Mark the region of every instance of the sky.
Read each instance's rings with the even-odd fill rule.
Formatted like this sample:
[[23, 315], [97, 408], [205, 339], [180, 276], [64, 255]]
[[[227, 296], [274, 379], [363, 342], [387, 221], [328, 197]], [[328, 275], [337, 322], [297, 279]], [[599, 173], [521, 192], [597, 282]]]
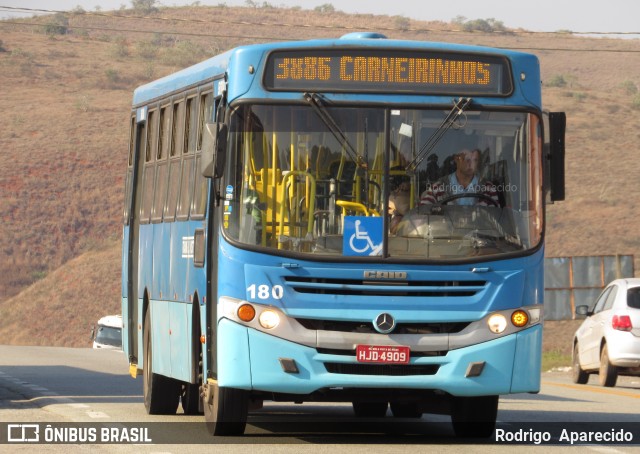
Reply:
[[[494, 19], [509, 28], [521, 28], [532, 31], [552, 31], [639, 33], [633, 38], [640, 38], [640, 0], [536, 0], [520, 1], [498, 0], [384, 0], [251, 0], [258, 5], [267, 4], [287, 7], [298, 6], [304, 9], [313, 9], [319, 5], [332, 4], [335, 9], [348, 13], [376, 14], [393, 16], [397, 15], [420, 20], [437, 20], [448, 22], [461, 15], [467, 19]], [[0, 0], [0, 18], [16, 17], [16, 13], [9, 13], [1, 6], [55, 10], [71, 10], [80, 5], [85, 11], [95, 11], [97, 5], [103, 11], [120, 9], [120, 6], [131, 7], [131, 0]], [[201, 5], [212, 5], [225, 4], [229, 6], [247, 6], [246, 0], [157, 0], [157, 6], [181, 6], [197, 3]]]

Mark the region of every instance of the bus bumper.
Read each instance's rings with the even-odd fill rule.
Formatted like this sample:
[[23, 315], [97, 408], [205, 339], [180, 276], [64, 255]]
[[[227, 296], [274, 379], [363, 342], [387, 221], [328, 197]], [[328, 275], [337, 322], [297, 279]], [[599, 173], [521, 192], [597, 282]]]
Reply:
[[[536, 325], [513, 334], [485, 342], [448, 351], [445, 356], [411, 358], [409, 366], [436, 365], [438, 370], [430, 375], [368, 375], [348, 373], [329, 373], [325, 364], [358, 365], [355, 356], [319, 353], [316, 349], [269, 335], [226, 319], [221, 319], [218, 328], [218, 339], [234, 339], [234, 345], [218, 346], [218, 384], [222, 386], [277, 393], [310, 394], [318, 390], [336, 388], [390, 388], [436, 390], [459, 396], [495, 395], [526, 392], [538, 392], [540, 388], [540, 362], [542, 335], [542, 325]], [[469, 366], [475, 364], [483, 363], [481, 374], [469, 376]], [[282, 361], [288, 364], [295, 364], [295, 371], [287, 370]]]

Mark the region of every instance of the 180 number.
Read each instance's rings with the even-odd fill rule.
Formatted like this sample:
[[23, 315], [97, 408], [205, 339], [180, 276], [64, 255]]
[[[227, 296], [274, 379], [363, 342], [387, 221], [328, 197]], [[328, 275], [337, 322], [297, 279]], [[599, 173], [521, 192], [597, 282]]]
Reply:
[[259, 285], [253, 284], [246, 288], [250, 299], [259, 299], [263, 300], [271, 298], [279, 300], [283, 298], [284, 290], [281, 285], [268, 286], [270, 285]]

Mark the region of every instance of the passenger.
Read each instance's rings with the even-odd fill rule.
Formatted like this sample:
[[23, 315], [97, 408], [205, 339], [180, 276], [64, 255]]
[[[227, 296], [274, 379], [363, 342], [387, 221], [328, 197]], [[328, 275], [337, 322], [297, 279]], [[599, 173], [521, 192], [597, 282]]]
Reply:
[[410, 209], [410, 189], [411, 185], [409, 177], [405, 176], [396, 176], [392, 178], [392, 190], [389, 197], [389, 213], [391, 217], [390, 224], [390, 232], [394, 233], [395, 229], [402, 218]]
[[451, 203], [459, 205], [490, 205], [499, 206], [499, 200], [496, 186], [488, 180], [482, 179], [477, 175], [481, 154], [479, 149], [464, 149], [454, 156], [454, 160], [456, 165], [456, 170], [452, 173], [443, 177], [437, 181], [428, 185], [426, 190], [421, 194], [420, 205], [436, 204], [447, 200], [449, 197], [460, 194], [481, 194], [486, 197], [480, 197], [474, 196], [458, 198], [451, 201]]

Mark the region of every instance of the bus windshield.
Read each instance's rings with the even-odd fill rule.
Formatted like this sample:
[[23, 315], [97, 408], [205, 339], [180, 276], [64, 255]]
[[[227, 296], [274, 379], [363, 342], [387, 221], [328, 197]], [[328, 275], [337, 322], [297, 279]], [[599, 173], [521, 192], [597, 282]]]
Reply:
[[285, 253], [289, 252], [336, 257], [353, 256], [415, 260], [456, 260], [526, 251], [538, 246], [542, 235], [542, 212], [541, 125], [538, 117], [531, 113], [463, 109], [456, 105], [451, 109], [424, 109], [365, 106], [324, 106], [311, 100], [308, 105], [282, 105], [244, 104], [232, 109], [228, 158], [228, 183], [225, 189], [223, 229], [228, 238], [240, 244]]

